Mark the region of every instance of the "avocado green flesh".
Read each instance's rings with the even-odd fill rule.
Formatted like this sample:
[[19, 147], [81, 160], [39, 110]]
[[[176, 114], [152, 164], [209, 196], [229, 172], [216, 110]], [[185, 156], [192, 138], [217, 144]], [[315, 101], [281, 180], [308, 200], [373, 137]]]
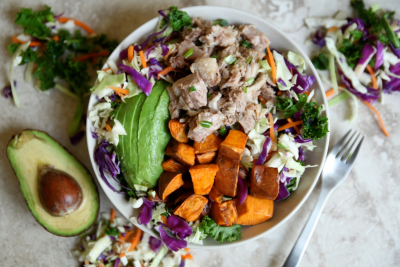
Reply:
[[[57, 142], [44, 132], [32, 130], [26, 130], [20, 135], [13, 138], [10, 142], [7, 148], [7, 152], [10, 162], [19, 181], [22, 193], [31, 212], [35, 218], [45, 229], [54, 234], [62, 236], [73, 236], [82, 233], [89, 228], [96, 220], [99, 208], [99, 196], [97, 188], [88, 170]], [[55, 169], [65, 172], [72, 176], [82, 189], [83, 197], [82, 202], [78, 209], [71, 214], [61, 217], [55, 217], [49, 214], [42, 206], [39, 195], [39, 169], [40, 165], [54, 166]]]
[[168, 107], [169, 103], [169, 97], [166, 89], [169, 84], [161, 81], [157, 81], [154, 86], [150, 95], [146, 97], [143, 93], [129, 99], [119, 107], [117, 118], [122, 124], [128, 135], [122, 137], [117, 147], [117, 154], [119, 157], [125, 179], [132, 188], [134, 184], [143, 185], [152, 188], [156, 185], [159, 178], [163, 170], [161, 164], [164, 158], [165, 149], [170, 139], [170, 134], [168, 129], [169, 113]]

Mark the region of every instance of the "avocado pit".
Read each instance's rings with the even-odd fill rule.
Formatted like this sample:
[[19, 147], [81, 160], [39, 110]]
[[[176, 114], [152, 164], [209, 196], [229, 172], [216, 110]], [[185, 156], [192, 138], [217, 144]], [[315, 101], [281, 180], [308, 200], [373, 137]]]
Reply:
[[39, 166], [39, 194], [41, 202], [45, 210], [51, 215], [57, 217], [62, 217], [70, 214], [77, 210], [81, 206], [83, 196], [81, 187], [80, 186], [73, 177], [63, 171], [57, 170], [49, 166]]

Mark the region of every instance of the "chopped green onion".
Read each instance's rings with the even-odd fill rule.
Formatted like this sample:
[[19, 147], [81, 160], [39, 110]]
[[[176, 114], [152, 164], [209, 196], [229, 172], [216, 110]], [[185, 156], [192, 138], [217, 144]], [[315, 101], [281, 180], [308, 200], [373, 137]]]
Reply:
[[244, 87], [243, 89], [244, 93], [247, 93], [247, 87]]
[[389, 23], [387, 20], [387, 18], [394, 14], [388, 13], [386, 13], [382, 18], [382, 24], [389, 38], [393, 44], [396, 48], [400, 48], [400, 42], [398, 38], [396, 36], [391, 28]]
[[254, 83], [255, 79], [254, 77], [251, 78], [246, 81], [249, 85], [252, 85]]
[[237, 60], [234, 56], [230, 55], [226, 57], [225, 56], [225, 60], [224, 58], [225, 62], [226, 62], [231, 65], [235, 63]]
[[342, 93], [341, 93], [328, 101], [328, 106], [331, 107], [343, 101], [349, 97], [350, 97], [350, 95], [344, 92]]
[[332, 82], [332, 86], [335, 93], [337, 94], [338, 92], [338, 84], [336, 76], [336, 70], [334, 56], [333, 54], [330, 54], [329, 59], [329, 69]]
[[202, 127], [206, 128], [210, 128], [211, 127], [213, 123], [208, 121], [202, 121], [201, 124]]
[[221, 126], [221, 128], [217, 131], [223, 136], [227, 134], [227, 130], [225, 126]]
[[249, 57], [246, 62], [246, 64], [250, 63], [252, 59], [252, 57]]
[[249, 49], [251, 48], [251, 44], [246, 40], [245, 39], [242, 43], [242, 45]]
[[211, 94], [207, 93], [207, 98], [210, 98], [211, 96]]
[[370, 7], [371, 11], [375, 13], [377, 11], [381, 9], [381, 6], [377, 3], [374, 4], [370, 6], [372, 7]]
[[194, 53], [193, 48], [190, 48], [189, 50], [185, 52], [184, 57], [185, 58], [186, 58], [190, 57], [193, 53], [193, 51]]
[[259, 61], [260, 66], [265, 69], [268, 70], [272, 69], [271, 68], [267, 60], [263, 60]]
[[228, 21], [224, 19], [220, 19], [213, 21], [213, 25], [228, 26]]
[[192, 85], [189, 89], [190, 92], [196, 91], [196, 88], [193, 86]]
[[216, 54], [211, 56], [211, 58], [214, 58], [219, 59], [221, 55], [221, 51], [217, 51], [217, 53]]

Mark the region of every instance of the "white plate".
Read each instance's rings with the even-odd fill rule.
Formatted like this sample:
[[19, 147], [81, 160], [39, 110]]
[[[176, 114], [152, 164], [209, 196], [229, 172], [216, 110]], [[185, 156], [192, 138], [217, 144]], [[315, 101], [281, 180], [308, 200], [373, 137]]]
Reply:
[[[243, 237], [238, 241], [220, 244], [210, 238], [204, 240], [204, 245], [188, 244], [190, 248], [203, 248], [208, 249], [234, 246], [245, 243], [260, 237], [270, 232], [289, 219], [301, 206], [310, 194], [316, 183], [320, 174], [327, 153], [329, 141], [329, 132], [324, 139], [316, 141], [317, 147], [313, 151], [306, 154], [306, 164], [314, 165], [318, 165], [318, 167], [307, 169], [302, 178], [298, 189], [287, 199], [276, 203], [274, 209], [274, 214], [272, 218], [264, 223], [253, 226], [246, 227], [242, 227]], [[281, 31], [271, 23], [261, 18], [249, 13], [231, 8], [210, 6], [198, 6], [183, 9], [191, 16], [195, 16], [202, 17], [206, 20], [226, 19], [228, 23], [237, 25], [244, 24], [253, 24], [257, 26], [257, 29], [266, 34], [271, 41], [271, 48], [274, 48], [281, 52], [293, 51], [300, 54], [305, 59], [307, 67], [306, 73], [314, 76], [317, 80], [311, 88], [316, 89], [315, 98], [319, 104], [324, 104], [327, 108], [327, 101], [325, 95], [321, 89], [322, 85], [321, 81], [315, 69], [306, 54], [291, 40]], [[93, 156], [96, 145], [96, 141], [92, 137], [91, 130], [94, 129], [92, 122], [87, 119], [87, 140], [89, 153], [92, 165], [97, 178], [102, 188], [107, 196], [121, 214], [127, 218], [138, 215], [131, 207], [126, 200], [124, 196], [113, 192], [102, 180]], [[140, 27], [125, 38], [110, 56], [111, 61], [119, 61], [119, 53], [130, 45], [142, 41], [155, 30], [158, 18], [154, 18]], [[91, 95], [88, 108], [89, 111], [98, 101], [94, 95]], [[144, 226], [140, 225], [135, 225], [144, 231], [154, 236], [153, 231]], [[327, 109], [323, 114], [329, 118]], [[155, 15], [158, 10], [154, 10]]]

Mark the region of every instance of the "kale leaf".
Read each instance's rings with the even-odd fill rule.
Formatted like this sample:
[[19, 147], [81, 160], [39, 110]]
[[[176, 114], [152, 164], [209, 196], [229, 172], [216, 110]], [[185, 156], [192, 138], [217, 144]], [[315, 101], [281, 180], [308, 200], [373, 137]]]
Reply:
[[285, 118], [289, 118], [302, 109], [306, 102], [308, 97], [307, 95], [303, 93], [304, 94], [298, 94], [299, 99], [294, 105], [292, 99], [288, 97], [287, 98], [277, 97], [276, 101], [276, 105], [278, 110], [284, 111], [284, 114]]
[[31, 62], [35, 62], [38, 58], [38, 54], [34, 51], [32, 49], [28, 48], [26, 51], [22, 52], [22, 59], [20, 64], [18, 65], [23, 65], [28, 63]]
[[[169, 9], [170, 12], [167, 17], [168, 17], [171, 26], [173, 27], [174, 31], [179, 31], [185, 26], [191, 26], [192, 22], [190, 16], [186, 13], [188, 12], [177, 10], [179, 9], [175, 6], [171, 6]], [[163, 28], [167, 22], [164, 18], [163, 21], [161, 25], [161, 28]]]
[[320, 54], [312, 59], [312, 62], [315, 67], [316, 68], [320, 70], [327, 70], [329, 67], [329, 60], [325, 54], [321, 53]]
[[303, 128], [302, 126], [303, 134], [303, 138], [307, 139], [312, 138], [316, 140], [323, 138], [327, 134], [328, 130], [328, 120], [326, 116], [320, 114], [322, 110], [322, 106], [317, 106], [317, 102], [308, 102], [310, 103], [305, 103], [303, 111], [301, 117], [302, 122], [303, 120]]
[[390, 45], [391, 42], [387, 34], [383, 33], [380, 33], [377, 38], [378, 38], [379, 42], [380, 42], [385, 45]]
[[292, 98], [287, 97], [285, 98], [278, 96], [277, 98], [276, 96], [276, 101], [275, 103], [278, 111], [283, 111], [291, 107], [293, 104]]
[[372, 11], [372, 9], [367, 10], [363, 1], [364, 0], [351, 0], [351, 5], [355, 10], [358, 14], [358, 17], [362, 20], [363, 20], [366, 25], [367, 28], [369, 28], [370, 33], [376, 33], [381, 31], [383, 27], [383, 26], [382, 22], [380, 18], [376, 13]]
[[21, 8], [21, 12], [16, 14], [16, 18], [15, 23], [23, 27], [24, 29], [24, 33], [31, 35], [40, 39], [43, 39], [47, 37], [51, 37], [51, 30], [44, 24], [47, 22], [54, 21], [54, 17], [50, 7], [46, 6], [45, 5], [45, 9], [40, 11], [34, 12], [30, 9]]
[[11, 55], [17, 50], [20, 45], [19, 43], [14, 43], [9, 45], [8, 46], [8, 50]]
[[286, 187], [290, 194], [293, 192], [293, 189], [296, 185], [297, 178], [295, 177], [290, 180], [290, 181], [286, 186]]
[[352, 30], [354, 31], [350, 31], [350, 33], [353, 37], [353, 39], [357, 41], [360, 40], [363, 35], [363, 32], [358, 30]]
[[357, 63], [362, 56], [362, 52], [364, 45], [365, 44], [361, 42], [357, 43], [351, 42], [351, 41], [347, 39], [343, 39], [342, 46], [337, 50], [340, 52], [344, 54], [347, 60], [348, 64], [351, 68], [354, 68]]
[[214, 220], [213, 220], [207, 216], [205, 216], [201, 222], [199, 226], [199, 230], [203, 232], [205, 234], [213, 238], [220, 243], [224, 242], [228, 242], [235, 241], [240, 239], [242, 235], [241, 230], [241, 226], [239, 225], [234, 225], [229, 227], [225, 227], [217, 225]]
[[119, 237], [120, 235], [120, 233], [117, 228], [111, 226], [110, 220], [109, 222], [107, 219], [106, 223], [106, 227], [107, 225], [105, 232], [105, 234], [110, 236]]

